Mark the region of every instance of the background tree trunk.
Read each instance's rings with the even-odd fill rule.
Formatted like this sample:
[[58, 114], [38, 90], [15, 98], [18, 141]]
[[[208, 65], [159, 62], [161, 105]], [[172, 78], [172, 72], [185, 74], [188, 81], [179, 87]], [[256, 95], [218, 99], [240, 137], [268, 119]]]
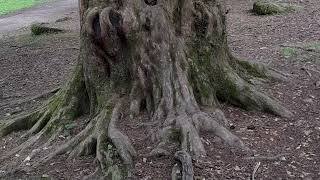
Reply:
[[[105, 1], [95, 0], [80, 0], [81, 34], [81, 43], [79, 61], [71, 81], [42, 107], [31, 113], [17, 117], [6, 124], [0, 131], [0, 135], [5, 135], [13, 131], [24, 129], [31, 129], [24, 135], [30, 137], [28, 141], [12, 151], [11, 155], [28, 147], [34, 143], [45, 133], [54, 131], [52, 139], [61, 132], [61, 125], [86, 113], [90, 113], [90, 120], [86, 128], [67, 143], [42, 160], [45, 161], [59, 154], [70, 152], [70, 157], [89, 154], [95, 154], [100, 164], [95, 174], [89, 177], [102, 176], [114, 179], [128, 177], [132, 177], [131, 171], [134, 157], [136, 153], [127, 136], [119, 131], [116, 126], [119, 119], [134, 118], [146, 112], [150, 122], [145, 123], [150, 139], [158, 145], [149, 155], [168, 154], [166, 148], [168, 144], [173, 143], [171, 136], [179, 136], [178, 141], [181, 146], [181, 151], [176, 153], [176, 158], [182, 163], [182, 179], [192, 179], [193, 173], [190, 154], [194, 158], [205, 156], [206, 152], [199, 136], [199, 131], [208, 131], [224, 140], [229, 147], [248, 150], [239, 138], [226, 129], [227, 121], [222, 112], [218, 109], [220, 100], [250, 110], [256, 110], [267, 111], [287, 118], [291, 113], [283, 107], [275, 100], [256, 90], [250, 80], [255, 79], [278, 79], [282, 78], [281, 74], [262, 65], [236, 59], [230, 53], [227, 43], [225, 11], [219, 0], [109, 0]], [[109, 155], [112, 150], [117, 151], [123, 162], [121, 166], [114, 162], [116, 158]], [[216, 110], [213, 116], [209, 115], [201, 110], [201, 106], [209, 106]]]

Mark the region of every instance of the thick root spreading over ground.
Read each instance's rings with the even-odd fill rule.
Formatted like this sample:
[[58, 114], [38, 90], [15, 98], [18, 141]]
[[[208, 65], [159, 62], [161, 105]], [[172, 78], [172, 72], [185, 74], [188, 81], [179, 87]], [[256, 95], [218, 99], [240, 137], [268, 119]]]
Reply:
[[[56, 156], [67, 153], [70, 159], [82, 156], [95, 154], [98, 162], [100, 164], [95, 173], [89, 177], [89, 179], [93, 176], [105, 177], [105, 179], [122, 179], [126, 176], [132, 176], [131, 173], [133, 161], [132, 157], [136, 157], [136, 153], [127, 136], [120, 132], [116, 126], [116, 122], [122, 117], [120, 117], [122, 105], [122, 99], [119, 97], [115, 98], [112, 98], [108, 101], [107, 106], [91, 119], [84, 129], [66, 143], [41, 159], [41, 160], [33, 164], [33, 168], [50, 160]], [[72, 113], [71, 109], [64, 108], [59, 105], [58, 107], [54, 108], [53, 112], [50, 112], [53, 99], [58, 98], [59, 92], [57, 96], [53, 97], [47, 104], [31, 113], [30, 114], [18, 116], [7, 122], [0, 130], [2, 136], [12, 132], [26, 129], [30, 129], [20, 138], [26, 138], [26, 141], [3, 156], [3, 160], [22, 151], [24, 151], [31, 147], [36, 143], [43, 142], [41, 139], [45, 139], [46, 141], [36, 149], [41, 149], [50, 147], [54, 141], [59, 135], [63, 134], [66, 122], [72, 122], [76, 116], [68, 117], [67, 114]], [[32, 151], [27, 157], [30, 159], [36, 156], [37, 151]], [[116, 160], [120, 157], [123, 165], [120, 167]]]
[[[224, 11], [219, 1], [174, 0], [170, 1], [137, 1], [127, 0], [106, 2], [81, 0], [80, 5], [81, 23], [81, 43], [79, 63], [69, 84], [61, 90], [44, 105], [31, 113], [15, 117], [7, 122], [0, 130], [0, 137], [15, 131], [22, 130], [29, 130], [23, 137], [28, 138], [24, 143], [17, 147], [5, 157], [8, 157], [31, 146], [45, 136], [48, 140], [42, 147], [48, 146], [63, 130], [65, 124], [72, 122], [78, 117], [87, 114], [89, 119], [84, 129], [66, 143], [38, 162], [35, 166], [47, 161], [60, 154], [68, 154], [70, 159], [82, 155], [95, 154], [97, 161], [99, 165], [96, 172], [87, 178], [96, 180], [98, 176], [107, 179], [123, 179], [127, 177], [133, 177], [132, 171], [134, 159], [136, 153], [128, 137], [117, 128], [117, 122], [125, 117], [135, 118], [143, 112], [148, 114], [149, 122], [145, 124], [149, 137], [157, 147], [150, 152], [149, 156], [164, 155], [171, 155], [167, 150], [168, 144], [175, 143], [181, 145], [175, 156], [182, 166], [175, 166], [172, 175], [173, 179], [179, 176], [175, 173], [178, 168], [182, 179], [193, 179], [192, 159], [207, 155], [200, 136], [201, 131], [209, 132], [220, 138], [232, 149], [249, 150], [241, 140], [227, 129], [227, 120], [219, 109], [219, 102], [223, 101], [250, 110], [266, 111], [281, 116], [288, 117], [292, 114], [276, 101], [256, 89], [251, 80], [282, 79], [282, 75], [261, 65], [251, 63], [234, 58], [229, 51], [227, 43]], [[201, 105], [210, 106], [216, 111], [211, 114], [201, 111]]]

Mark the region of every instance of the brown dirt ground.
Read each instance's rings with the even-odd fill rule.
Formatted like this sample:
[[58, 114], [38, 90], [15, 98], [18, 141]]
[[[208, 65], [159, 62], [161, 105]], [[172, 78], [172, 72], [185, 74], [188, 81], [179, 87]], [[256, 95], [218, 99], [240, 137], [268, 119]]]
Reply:
[[[273, 82], [267, 85], [259, 85], [260, 88], [278, 99], [296, 115], [292, 118], [286, 119], [259, 112], [249, 112], [222, 103], [221, 107], [235, 128], [231, 130], [240, 137], [251, 149], [255, 150], [257, 155], [272, 157], [268, 159], [246, 159], [246, 155], [232, 152], [218, 139], [209, 134], [203, 133], [203, 139], [208, 155], [195, 162], [194, 167], [197, 179], [250, 179], [255, 166], [260, 162], [260, 165], [255, 175], [255, 179], [320, 179], [320, 90], [316, 85], [320, 78], [320, 4], [318, 0], [290, 1], [303, 7], [300, 11], [284, 15], [268, 16], [256, 16], [250, 13], [251, 1], [243, 0], [227, 0], [228, 18], [229, 44], [234, 54], [245, 59], [262, 62], [282, 71], [289, 77], [289, 81], [284, 83]], [[0, 118], [38, 106], [46, 97], [40, 98], [30, 102], [23, 101], [60, 86], [65, 83], [77, 58], [79, 41], [77, 31], [73, 30], [67, 33], [47, 36], [32, 37], [28, 34], [11, 37], [0, 40]], [[135, 161], [135, 174], [138, 179], [170, 179], [171, 169], [175, 162], [171, 157], [147, 158], [145, 162], [143, 160], [154, 145], [146, 140], [143, 128], [137, 128], [137, 122], [144, 122], [143, 118], [136, 120], [129, 120], [119, 124], [120, 129], [129, 135], [139, 155]], [[68, 162], [64, 156], [60, 156], [42, 166], [29, 172], [20, 171], [2, 178], [7, 179], [38, 179], [42, 178], [61, 179], [80, 179], [94, 170], [95, 166], [94, 157], [84, 157]], [[36, 145], [26, 151], [0, 163], [0, 176], [18, 164], [27, 167], [40, 157], [34, 157], [31, 161], [23, 162], [27, 155], [39, 145]], [[25, 140], [19, 138], [23, 132], [17, 132], [0, 139], [0, 156]], [[62, 134], [55, 143], [56, 146], [71, 138], [81, 127], [84, 118], [76, 120], [79, 126], [69, 134]], [[77, 23], [77, 18], [73, 17], [65, 21], [54, 24], [66, 28], [65, 24]], [[48, 147], [40, 150], [39, 156], [50, 152], [54, 147]], [[309, 43], [319, 43], [311, 47]], [[173, 152], [177, 147], [171, 147]]]

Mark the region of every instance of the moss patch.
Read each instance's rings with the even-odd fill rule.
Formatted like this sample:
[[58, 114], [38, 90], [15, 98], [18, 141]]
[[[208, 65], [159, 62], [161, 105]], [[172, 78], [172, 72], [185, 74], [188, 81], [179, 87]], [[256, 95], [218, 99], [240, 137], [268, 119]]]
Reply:
[[315, 51], [319, 52], [320, 50], [320, 42], [313, 42], [315, 43], [311, 43], [307, 45], [306, 46], [306, 50], [309, 51]]
[[[202, 105], [213, 105], [215, 101], [213, 97], [215, 93], [213, 83], [211, 82], [214, 82], [213, 78], [215, 77], [212, 73], [214, 72], [211, 67], [210, 61], [214, 58], [214, 50], [206, 44], [204, 42], [206, 41], [201, 41], [197, 42], [194, 42], [193, 49], [189, 51], [191, 52], [189, 56], [190, 58], [189, 64], [190, 66], [188, 70], [188, 77], [190, 85], [192, 86], [194, 95], [198, 103]], [[200, 46], [200, 43], [202, 43], [203, 47]]]
[[299, 6], [289, 4], [285, 3], [280, 3], [270, 0], [256, 0], [258, 1], [254, 2], [252, 11], [257, 14], [260, 15], [269, 15], [278, 14], [295, 11], [296, 10], [300, 8]]
[[288, 58], [296, 55], [297, 52], [295, 48], [287, 47], [286, 47], [282, 49], [282, 53], [285, 58]]
[[239, 102], [236, 102], [235, 99], [240, 96], [240, 93], [233, 81], [230, 80], [226, 78], [222, 81], [225, 82], [219, 86], [218, 85], [217, 96], [218, 97], [220, 101], [227, 102], [234, 104], [239, 104]]
[[320, 61], [319, 62], [320, 52], [320, 42], [316, 41], [315, 42], [311, 42], [303, 43], [299, 42], [294, 44], [290, 44], [282, 45], [283, 46], [280, 50], [281, 53], [283, 57], [288, 58], [292, 58], [290, 59], [297, 60], [303, 62], [314, 62], [318, 64]]
[[254, 64], [247, 61], [241, 60], [239, 60], [237, 61], [240, 66], [244, 69], [243, 72], [246, 73], [251, 76], [261, 78], [267, 78], [267, 76], [265, 74], [265, 70], [261, 69], [258, 64]]
[[66, 130], [71, 130], [77, 127], [77, 123], [75, 122], [72, 122], [65, 124], [64, 127]]
[[176, 142], [180, 142], [182, 137], [181, 136], [181, 130], [179, 129], [172, 129], [170, 133], [170, 136], [169, 137], [171, 141]]
[[32, 36], [33, 35], [39, 35], [46, 34], [57, 33], [64, 32], [63, 30], [56, 28], [54, 28], [46, 26], [46, 24], [42, 23], [38, 23], [31, 25], [31, 28], [30, 28]]

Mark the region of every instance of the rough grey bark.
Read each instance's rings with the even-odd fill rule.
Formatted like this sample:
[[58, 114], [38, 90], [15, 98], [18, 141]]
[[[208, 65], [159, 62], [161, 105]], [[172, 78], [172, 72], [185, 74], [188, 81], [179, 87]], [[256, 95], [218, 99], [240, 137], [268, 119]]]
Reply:
[[[97, 170], [91, 177], [99, 176], [108, 179], [120, 179], [132, 176], [131, 170], [134, 159], [136, 153], [128, 137], [117, 129], [117, 121], [121, 119], [120, 111], [130, 114], [130, 118], [135, 118], [145, 111], [149, 116], [149, 122], [145, 125], [149, 134], [149, 138], [158, 145], [149, 155], [169, 154], [166, 150], [167, 144], [172, 143], [172, 137], [176, 136], [182, 151], [176, 155], [182, 165], [182, 177], [189, 179], [193, 176], [192, 163], [189, 156], [196, 158], [207, 155], [198, 132], [203, 131], [208, 131], [224, 140], [232, 148], [238, 148], [242, 150], [248, 150], [240, 138], [234, 135], [223, 125], [227, 122], [222, 112], [218, 108], [221, 100], [249, 110], [256, 110], [267, 111], [286, 118], [292, 114], [275, 100], [256, 90], [250, 82], [251, 79], [280, 79], [281, 75], [261, 65], [239, 60], [232, 56], [227, 45], [226, 25], [225, 12], [219, 0], [108, 0], [104, 1], [94, 0], [80, 0], [81, 34], [81, 43], [79, 61], [72, 78], [65, 88], [61, 90], [42, 107], [28, 114], [18, 116], [10, 121], [0, 129], [0, 136], [4, 136], [13, 131], [24, 129], [29, 129], [25, 136], [31, 138], [27, 141], [13, 150], [8, 156], [29, 147], [46, 133], [53, 132], [51, 140], [55, 138], [62, 130], [62, 125], [86, 113], [90, 113], [90, 121], [85, 129], [67, 143], [42, 160], [45, 161], [57, 155], [70, 152], [70, 158], [82, 155], [95, 154], [100, 164]], [[117, 151], [123, 162], [121, 166], [115, 163], [115, 157], [110, 155], [113, 150]], [[211, 116], [201, 110], [201, 106], [210, 106], [216, 110]]]

